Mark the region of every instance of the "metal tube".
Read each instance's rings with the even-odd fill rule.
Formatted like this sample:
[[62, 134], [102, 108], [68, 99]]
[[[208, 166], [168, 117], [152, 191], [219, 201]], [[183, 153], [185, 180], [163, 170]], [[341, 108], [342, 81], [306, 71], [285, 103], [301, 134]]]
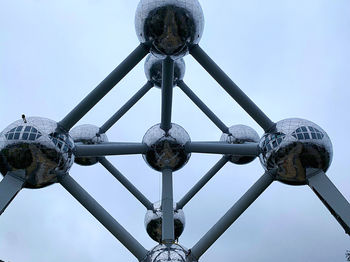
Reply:
[[161, 206], [163, 215], [162, 218], [162, 242], [166, 244], [174, 243], [175, 238], [174, 235], [174, 221], [173, 198], [173, 185], [172, 170], [168, 169], [166, 169], [162, 171], [162, 197]]
[[66, 174], [61, 177], [60, 180], [61, 185], [79, 202], [110, 232], [136, 257], [139, 261], [143, 261], [147, 254], [147, 250], [127, 231], [105, 210], [101, 205], [80, 186], [70, 175]]
[[182, 209], [209, 181], [225, 164], [229, 161], [227, 157], [222, 157], [203, 177], [198, 181], [182, 199], [177, 203], [176, 208], [177, 209]]
[[87, 145], [76, 145], [74, 151], [74, 155], [77, 157], [81, 157], [86, 156], [95, 157], [111, 155], [116, 155], [139, 154], [144, 154], [147, 152], [148, 148], [146, 144], [140, 143], [101, 143], [103, 144]]
[[190, 51], [191, 54], [202, 66], [224, 89], [254, 120], [267, 132], [274, 127], [274, 123], [270, 120], [244, 92], [228, 77], [221, 69], [205, 52], [199, 45], [195, 45]]
[[246, 209], [255, 201], [274, 180], [274, 176], [267, 171], [235, 204], [201, 239], [195, 244], [191, 250], [192, 257], [198, 260], [215, 241], [227, 230]]
[[161, 117], [161, 123], [160, 127], [167, 133], [171, 127], [171, 123], [172, 103], [173, 90], [174, 68], [174, 62], [170, 57], [166, 57], [162, 62], [162, 94]]
[[308, 178], [307, 182], [310, 187], [330, 212], [334, 216], [338, 222], [344, 229], [346, 234], [350, 235], [350, 204], [335, 186], [322, 170], [318, 170], [314, 171], [307, 170], [307, 174]]
[[103, 158], [99, 158], [99, 162], [120, 182], [131, 194], [135, 196], [135, 198], [139, 200], [147, 209], [148, 210], [153, 210], [153, 205], [136, 187], [111, 164], [106, 158], [102, 157]]
[[152, 82], [148, 81], [142, 88], [115, 113], [106, 123], [102, 125], [99, 132], [100, 134], [105, 133], [129, 110], [133, 106], [153, 87], [154, 86]]
[[197, 96], [182, 80], [178, 82], [178, 86], [193, 102], [215, 125], [224, 133], [228, 133], [229, 131], [227, 126], [214, 114], [204, 102], [200, 100], [198, 96]]
[[15, 170], [17, 171], [8, 172], [1, 181], [0, 184], [0, 215], [2, 214], [15, 197], [17, 194], [22, 188], [25, 183], [25, 171], [23, 170]]
[[260, 152], [260, 150], [257, 143], [235, 144], [230, 144], [223, 142], [190, 142], [186, 143], [185, 148], [186, 152], [197, 153], [223, 154], [235, 155], [240, 156], [258, 156]]
[[149, 53], [149, 48], [145, 44], [141, 44], [123, 61], [92, 91], [88, 95], [69, 113], [59, 122], [60, 126], [67, 131], [68, 131], [94, 106], [127, 74]]

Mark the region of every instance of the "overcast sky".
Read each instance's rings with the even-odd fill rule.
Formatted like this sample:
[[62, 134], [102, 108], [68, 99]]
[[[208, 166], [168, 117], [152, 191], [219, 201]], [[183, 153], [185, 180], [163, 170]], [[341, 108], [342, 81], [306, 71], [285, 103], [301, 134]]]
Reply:
[[[200, 45], [273, 121], [294, 117], [306, 118], [316, 123], [326, 130], [333, 142], [334, 156], [328, 175], [345, 197], [350, 200], [349, 148], [350, 72], [350, 2], [346, 0], [284, 0], [206, 1], [202, 0], [206, 23]], [[29, 116], [40, 116], [59, 121], [139, 44], [134, 28], [134, 15], [138, 1], [122, 0], [112, 1], [98, 0], [20, 0], [10, 1], [0, 0], [0, 130], [21, 117], [22, 112]], [[343, 229], [308, 187], [293, 187], [275, 182], [261, 196], [202, 257], [201, 262], [218, 261], [278, 261], [291, 262], [299, 261], [336, 262], [345, 261], [345, 251], [350, 248], [350, 241]], [[58, 184], [39, 190], [22, 190], [0, 218], [0, 259], [13, 262], [104, 261], [137, 261], [129, 252]], [[258, 158], [253, 163], [246, 166], [226, 165], [212, 180], [184, 209], [187, 221], [180, 243], [190, 249], [264, 172]], [[132, 234], [149, 250], [157, 244], [147, 236], [143, 222], [146, 210], [102, 166], [84, 167], [74, 165], [69, 173]], [[189, 55], [185, 60], [187, 67], [185, 81], [227, 125], [242, 124], [251, 126], [262, 136], [263, 131], [218, 85]], [[110, 141], [129, 141], [140, 142], [147, 129], [160, 121], [160, 90], [153, 89], [107, 133]], [[142, 62], [92, 110], [79, 123], [101, 125], [146, 82]], [[210, 140], [217, 141], [222, 134], [191, 102], [179, 89], [174, 90], [173, 121], [186, 128], [193, 141]], [[160, 174], [148, 167], [140, 155], [107, 158], [154, 203], [160, 199]], [[221, 156], [193, 154], [188, 164], [174, 175], [174, 198], [178, 200], [219, 160]]]

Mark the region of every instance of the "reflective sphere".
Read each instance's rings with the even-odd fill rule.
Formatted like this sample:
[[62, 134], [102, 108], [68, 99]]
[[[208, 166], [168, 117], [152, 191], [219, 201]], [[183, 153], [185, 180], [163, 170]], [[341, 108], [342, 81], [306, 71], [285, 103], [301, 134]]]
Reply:
[[[248, 126], [242, 125], [234, 125], [229, 128], [229, 132], [230, 134], [223, 133], [220, 139], [221, 142], [225, 142], [231, 144], [259, 143], [260, 138], [257, 132], [252, 128]], [[247, 156], [237, 156], [231, 155], [229, 160], [233, 163], [238, 164], [246, 164], [251, 162], [257, 157]]]
[[[159, 243], [161, 242], [162, 238], [162, 216], [163, 214], [161, 210], [161, 204], [162, 203], [158, 202], [154, 204], [154, 211], [149, 209], [146, 213], [145, 218], [144, 224], [145, 223], [146, 230], [149, 236], [155, 241]], [[179, 209], [180, 210], [175, 210], [176, 208], [176, 203], [174, 203], [174, 229], [175, 239], [178, 239], [181, 235], [184, 229], [185, 225], [185, 216], [183, 210]]]
[[74, 161], [74, 156], [72, 152], [74, 147], [73, 139], [65, 132], [59, 128], [56, 122], [45, 118], [35, 117], [26, 118], [26, 122], [19, 120], [8, 126], [0, 135], [0, 172], [5, 176], [7, 172], [21, 169], [25, 170], [25, 187], [30, 188], [40, 188], [51, 184], [57, 182], [57, 175], [67, 173]]
[[[106, 134], [99, 134], [99, 127], [93, 125], [85, 124], [86, 125], [81, 125], [74, 128], [70, 131], [70, 134], [76, 144], [82, 144], [87, 145], [98, 144], [106, 142], [108, 142], [108, 138], [107, 138]], [[98, 161], [97, 157], [76, 157], [75, 159], [75, 163], [76, 163], [83, 166], [90, 166], [96, 164]]]
[[[167, 246], [163, 244], [161, 244], [152, 249], [148, 254], [148, 258], [144, 261], [149, 262], [186, 262], [189, 251], [183, 247], [177, 244], [172, 244], [171, 246]], [[194, 262], [196, 261], [191, 260]]]
[[262, 164], [266, 170], [277, 169], [276, 178], [282, 182], [293, 185], [302, 185], [306, 184], [306, 168], [316, 168], [326, 171], [330, 165], [332, 158], [332, 144], [326, 132], [313, 122], [301, 119], [293, 118], [280, 121], [277, 123], [275, 132], [270, 133], [266, 133], [260, 141], [259, 145], [261, 149], [260, 159]]
[[175, 171], [183, 167], [188, 161], [190, 157], [190, 153], [185, 152], [185, 143], [190, 142], [190, 138], [187, 132], [180, 126], [176, 124], [172, 123], [172, 126], [168, 133], [161, 129], [159, 124], [152, 127], [147, 131], [143, 138], [143, 143], [147, 144], [149, 148], [148, 152], [143, 155], [144, 160], [154, 169], [158, 171], [162, 171], [164, 169], [170, 169]]
[[164, 0], [160, 1], [148, 0], [141, 0], [138, 5], [135, 18], [135, 26], [137, 35], [141, 43], [152, 43], [151, 53], [160, 56], [172, 56], [175, 58], [181, 57], [187, 53], [189, 46], [199, 43], [201, 37], [203, 32], [204, 24], [204, 17], [203, 12], [198, 0]]
[[[147, 79], [153, 83], [156, 87], [161, 88], [162, 80], [162, 59], [158, 58], [151, 54], [150, 53], [146, 59], [144, 68]], [[183, 80], [183, 79], [185, 72], [185, 63], [183, 59], [179, 59], [175, 60], [174, 67], [174, 81], [173, 85], [175, 86], [179, 80]]]

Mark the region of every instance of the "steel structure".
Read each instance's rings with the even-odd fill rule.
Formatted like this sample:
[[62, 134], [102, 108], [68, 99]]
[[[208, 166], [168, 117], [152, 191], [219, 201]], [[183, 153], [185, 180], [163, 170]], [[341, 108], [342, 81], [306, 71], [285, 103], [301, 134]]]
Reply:
[[[308, 185], [320, 199], [344, 229], [350, 235], [350, 205], [325, 174], [332, 160], [332, 146], [328, 135], [318, 126], [312, 122], [300, 119], [287, 119], [274, 123], [220, 68], [205, 52], [198, 44], [203, 30], [203, 17], [199, 4], [196, 0], [168, 0], [161, 2], [150, 0], [142, 0], [139, 5], [136, 17], [136, 29], [141, 43], [129, 56], [69, 113], [58, 123], [44, 118], [22, 118], [5, 129], [0, 135], [0, 170], [4, 176], [0, 184], [0, 214], [4, 211], [19, 191], [23, 188], [40, 188], [58, 182], [134, 255], [138, 261], [198, 261], [208, 249], [265, 190], [275, 180], [291, 185]], [[246, 164], [253, 160], [258, 155], [265, 169], [261, 177], [196, 244], [189, 249], [180, 246], [177, 241], [182, 232], [184, 220], [179, 212], [209, 181], [229, 161], [238, 164]], [[159, 244], [150, 251], [145, 248], [129, 233], [67, 173], [75, 158], [76, 163], [83, 165], [91, 165], [99, 162], [145, 206], [150, 216], [149, 222], [155, 222], [147, 231]], [[244, 126], [227, 127], [196, 95], [186, 84], [183, 79], [184, 63], [175, 64], [188, 52], [218, 83], [264, 130], [264, 136], [260, 139], [254, 130]], [[141, 143], [109, 142], [105, 133], [134, 105], [154, 86], [160, 86], [162, 99], [160, 123], [149, 130]], [[72, 128], [90, 110], [126, 75], [150, 52], [155, 56], [148, 59], [150, 64], [146, 64], [147, 83], [101, 127], [97, 127], [89, 125]], [[192, 142], [184, 129], [171, 121], [173, 88], [176, 84], [223, 133], [221, 141], [212, 141]], [[157, 207], [153, 204], [104, 157], [111, 155], [126, 155], [128, 154], [142, 154], [150, 167], [162, 173], [162, 199]], [[191, 153], [207, 153], [224, 155], [181, 200], [174, 204], [173, 193], [173, 172], [183, 167], [189, 159]]]

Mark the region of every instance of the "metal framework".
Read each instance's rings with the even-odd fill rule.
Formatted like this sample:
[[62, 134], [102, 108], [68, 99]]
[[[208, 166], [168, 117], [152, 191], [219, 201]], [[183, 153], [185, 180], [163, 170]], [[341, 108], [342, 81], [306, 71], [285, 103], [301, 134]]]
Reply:
[[[78, 201], [140, 261], [146, 261], [149, 250], [145, 248], [131, 235], [68, 174], [60, 174], [59, 183]], [[269, 186], [276, 180], [276, 170], [265, 171], [262, 176], [197, 243], [192, 246], [186, 261], [197, 261], [208, 249], [264, 191]], [[140, 44], [134, 51], [67, 115], [57, 124], [67, 132], [112, 89], [126, 75], [149, 53], [150, 47], [146, 44]], [[109, 142], [96, 145], [76, 145], [74, 149], [74, 156], [79, 157], [86, 156], [98, 158], [99, 163], [103, 166], [148, 210], [153, 210], [154, 206], [135, 186], [112, 165], [105, 157], [112, 155], [145, 154], [149, 149], [145, 143], [131, 143]], [[206, 153], [224, 155], [189, 191], [176, 205], [176, 209], [182, 209], [229, 160], [229, 155], [242, 156], [258, 156], [261, 152], [258, 143], [242, 144], [230, 144], [212, 141], [202, 141], [198, 142], [190, 142], [185, 145], [185, 151], [192, 153]], [[197, 43], [190, 47], [190, 54], [247, 113], [267, 132], [273, 130], [276, 124], [236, 85], [204, 51]], [[350, 235], [350, 206], [348, 202], [330, 181], [322, 170], [308, 170], [307, 179], [308, 184], [330, 211], [344, 229], [346, 233]], [[173, 190], [173, 170], [167, 168], [162, 171], [162, 191], [161, 208], [163, 213], [162, 234], [162, 244], [171, 244], [176, 241], [174, 233]], [[171, 128], [172, 99], [174, 75], [174, 60], [167, 56], [162, 62], [161, 111], [161, 121], [160, 127], [167, 133]], [[0, 184], [0, 213], [2, 213], [24, 184], [23, 171], [19, 170], [7, 174]], [[229, 128], [203, 103], [183, 80], [179, 80], [176, 84], [223, 133], [229, 133]], [[133, 106], [153, 87], [153, 83], [149, 80], [138, 92], [109, 119], [100, 128], [101, 134], [106, 132]]]

